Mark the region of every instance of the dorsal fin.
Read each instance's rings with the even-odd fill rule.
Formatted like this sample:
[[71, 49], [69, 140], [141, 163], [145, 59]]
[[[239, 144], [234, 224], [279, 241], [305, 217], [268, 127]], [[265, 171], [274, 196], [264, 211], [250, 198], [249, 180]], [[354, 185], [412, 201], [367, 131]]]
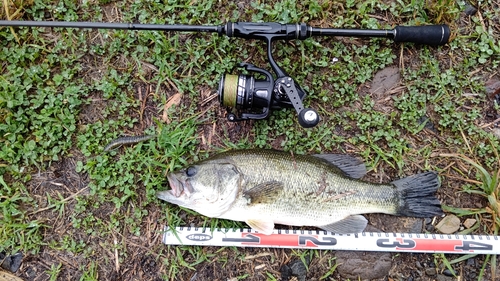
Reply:
[[363, 177], [367, 172], [365, 164], [360, 160], [356, 158], [349, 155], [341, 154], [316, 154], [312, 156], [325, 160], [338, 168], [348, 176], [354, 179], [358, 179]]

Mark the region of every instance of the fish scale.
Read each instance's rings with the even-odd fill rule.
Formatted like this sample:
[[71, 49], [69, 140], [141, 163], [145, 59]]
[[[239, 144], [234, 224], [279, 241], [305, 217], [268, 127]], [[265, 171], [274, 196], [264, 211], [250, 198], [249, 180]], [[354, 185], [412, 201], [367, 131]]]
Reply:
[[435, 198], [434, 194], [440, 184], [436, 172], [427, 172], [411, 176], [386, 184], [375, 183], [359, 180], [367, 170], [357, 158], [344, 155], [295, 155], [281, 151], [256, 149], [258, 150], [237, 150], [225, 152], [168, 175], [172, 190], [158, 192], [158, 198], [194, 210], [206, 216], [239, 221], [244, 221], [256, 230], [265, 233], [271, 233], [275, 223], [298, 226], [314, 226], [337, 233], [362, 232], [368, 221], [360, 214], [373, 213], [383, 213], [403, 216], [426, 217], [442, 214], [439, 201]]

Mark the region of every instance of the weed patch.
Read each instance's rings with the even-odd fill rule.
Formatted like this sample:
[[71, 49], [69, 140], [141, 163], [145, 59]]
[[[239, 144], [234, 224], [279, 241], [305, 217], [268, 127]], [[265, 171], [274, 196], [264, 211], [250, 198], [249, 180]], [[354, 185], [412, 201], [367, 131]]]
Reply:
[[43, 222], [30, 218], [29, 211], [36, 209], [36, 205], [34, 201], [29, 195], [23, 185], [15, 183], [7, 184], [2, 176], [0, 176], [0, 208], [2, 212], [0, 216], [2, 223], [0, 226], [0, 239], [2, 242], [0, 245], [0, 252], [10, 254], [14, 254], [20, 251], [25, 252], [32, 252], [37, 253], [43, 245], [43, 230], [44, 226]]

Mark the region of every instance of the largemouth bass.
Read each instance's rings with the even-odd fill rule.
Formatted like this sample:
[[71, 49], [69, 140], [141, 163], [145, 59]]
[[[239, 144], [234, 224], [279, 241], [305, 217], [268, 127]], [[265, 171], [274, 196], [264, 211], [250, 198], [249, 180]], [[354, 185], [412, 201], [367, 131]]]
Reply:
[[186, 168], [167, 175], [171, 190], [157, 192], [157, 196], [162, 200], [191, 209], [205, 216], [246, 222], [251, 228], [265, 234], [271, 234], [275, 224], [298, 226], [314, 226], [332, 232], [341, 234], [362, 232], [367, 224], [367, 219], [360, 214], [373, 213], [382, 213], [400, 216], [421, 217], [430, 217], [442, 214], [440, 202], [434, 195], [440, 184], [437, 173], [429, 172], [414, 175], [385, 184], [377, 184], [359, 180], [366, 172], [365, 165], [356, 158], [346, 155], [333, 154], [311, 155], [295, 155], [285, 152], [270, 150], [235, 150], [219, 154]]

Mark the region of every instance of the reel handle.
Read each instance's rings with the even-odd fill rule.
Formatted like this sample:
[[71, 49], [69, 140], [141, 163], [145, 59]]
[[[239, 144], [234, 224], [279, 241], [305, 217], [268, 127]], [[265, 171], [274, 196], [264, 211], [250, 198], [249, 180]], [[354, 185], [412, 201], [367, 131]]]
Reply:
[[310, 128], [315, 126], [320, 122], [320, 117], [318, 113], [313, 109], [309, 108], [305, 108], [302, 102], [302, 98], [306, 95], [303, 89], [290, 77], [286, 76], [287, 77], [279, 77], [275, 82], [274, 92], [277, 97], [276, 99], [281, 100], [284, 96], [289, 100], [289, 104], [296, 110], [298, 117], [298, 121], [301, 126], [305, 128]]

